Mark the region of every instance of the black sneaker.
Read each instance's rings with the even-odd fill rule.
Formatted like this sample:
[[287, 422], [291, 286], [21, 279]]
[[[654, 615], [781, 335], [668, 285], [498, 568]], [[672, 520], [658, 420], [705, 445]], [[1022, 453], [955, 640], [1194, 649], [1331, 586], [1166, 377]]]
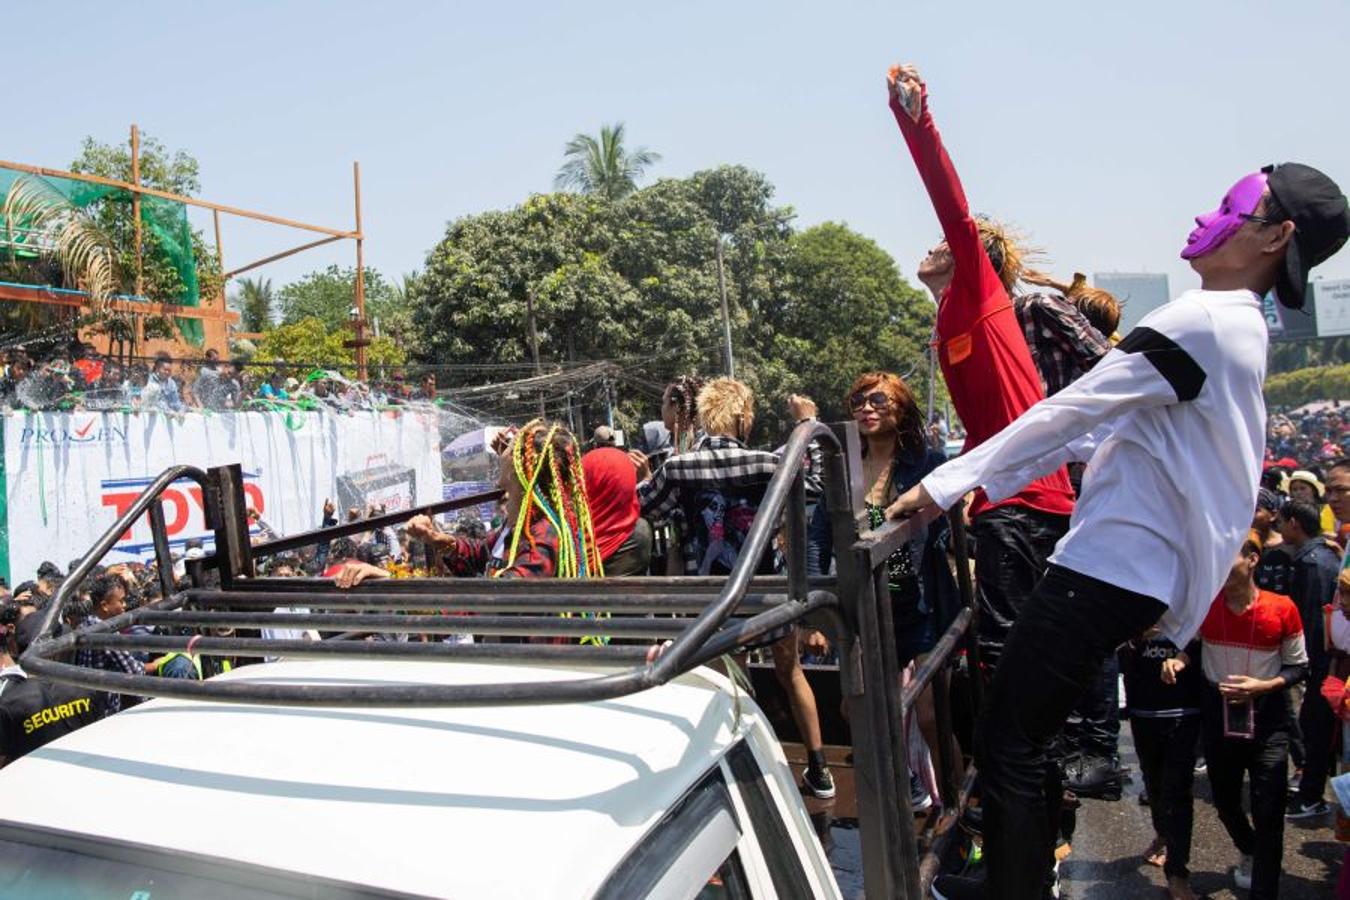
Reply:
[[1121, 796], [1122, 774], [1118, 765], [1103, 757], [1083, 756], [1071, 761], [1066, 768], [1064, 787], [1078, 796], [1106, 800], [1119, 800]]
[[1309, 801], [1301, 801], [1296, 798], [1291, 801], [1286, 815], [1286, 819], [1295, 820], [1325, 816], [1331, 812], [1330, 806], [1325, 800]]
[[1205, 774], [1207, 771], [1207, 763], [1204, 755], [1199, 755], [1194, 765], [1194, 772], [1196, 775]]
[[836, 790], [834, 781], [828, 767], [815, 770], [808, 768], [804, 773], [802, 779], [802, 786], [804, 790], [813, 796], [820, 799], [829, 799], [835, 797]]
[[985, 882], [979, 879], [953, 875], [940, 875], [933, 882], [931, 886], [931, 892], [935, 900], [986, 900], [987, 896]]

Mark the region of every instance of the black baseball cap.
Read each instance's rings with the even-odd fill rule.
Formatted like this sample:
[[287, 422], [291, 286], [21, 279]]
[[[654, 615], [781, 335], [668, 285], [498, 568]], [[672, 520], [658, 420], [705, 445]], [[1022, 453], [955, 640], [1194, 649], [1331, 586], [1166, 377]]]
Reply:
[[1295, 225], [1295, 233], [1286, 250], [1284, 265], [1278, 273], [1275, 289], [1277, 299], [1286, 307], [1299, 310], [1304, 306], [1306, 287], [1310, 270], [1325, 261], [1339, 250], [1350, 236], [1350, 205], [1341, 189], [1325, 174], [1309, 166], [1297, 163], [1285, 163], [1262, 168], [1268, 177], [1267, 188]]

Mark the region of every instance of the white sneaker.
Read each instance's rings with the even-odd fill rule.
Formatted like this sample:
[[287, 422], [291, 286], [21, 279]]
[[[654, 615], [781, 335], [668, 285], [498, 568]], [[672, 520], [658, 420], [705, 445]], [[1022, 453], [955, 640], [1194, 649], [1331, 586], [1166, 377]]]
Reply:
[[1244, 890], [1250, 890], [1252, 885], [1252, 875], [1253, 857], [1250, 855], [1242, 855], [1238, 865], [1232, 869], [1233, 879], [1237, 888]]

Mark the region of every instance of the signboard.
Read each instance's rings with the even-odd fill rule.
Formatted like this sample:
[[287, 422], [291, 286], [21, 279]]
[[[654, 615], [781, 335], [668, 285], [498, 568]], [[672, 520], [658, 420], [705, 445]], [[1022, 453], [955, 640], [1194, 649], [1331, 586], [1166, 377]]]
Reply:
[[[49, 559], [61, 567], [86, 552], [153, 479], [172, 465], [189, 464], [202, 468], [233, 463], [242, 465], [246, 500], [278, 534], [285, 535], [318, 528], [324, 499], [339, 501], [342, 507], [383, 505], [390, 511], [438, 501], [442, 493], [439, 428], [436, 414], [360, 412], [350, 414], [258, 412], [203, 414], [42, 412], [3, 417], [4, 495], [9, 539], [0, 547], [0, 574], [21, 580], [32, 577], [41, 562]], [[201, 490], [193, 481], [182, 481], [165, 491], [163, 504], [170, 545], [178, 550], [190, 538], [201, 538], [209, 550], [214, 536], [207, 532]], [[106, 559], [107, 563], [153, 557], [149, 524], [144, 518], [124, 534]]]
[[1268, 324], [1271, 341], [1313, 340], [1318, 337], [1318, 325], [1317, 306], [1315, 302], [1306, 302], [1302, 310], [1293, 310], [1279, 304], [1272, 291], [1265, 295], [1262, 302], [1264, 315]]
[[1330, 281], [1323, 280], [1312, 283], [1317, 313], [1318, 335], [1324, 338], [1350, 335], [1350, 279]]

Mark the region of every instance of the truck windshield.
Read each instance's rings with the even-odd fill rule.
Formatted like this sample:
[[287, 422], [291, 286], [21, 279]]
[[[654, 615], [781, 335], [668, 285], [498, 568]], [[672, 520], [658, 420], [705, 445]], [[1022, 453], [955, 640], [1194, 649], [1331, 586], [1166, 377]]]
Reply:
[[[0, 897], [22, 897], [31, 900], [151, 900], [188, 897], [204, 900], [272, 900], [301, 897], [373, 898], [397, 895], [295, 874], [195, 855], [60, 833], [54, 842], [52, 833], [2, 825], [0, 835]], [[89, 852], [73, 849], [77, 842], [89, 842]]]

